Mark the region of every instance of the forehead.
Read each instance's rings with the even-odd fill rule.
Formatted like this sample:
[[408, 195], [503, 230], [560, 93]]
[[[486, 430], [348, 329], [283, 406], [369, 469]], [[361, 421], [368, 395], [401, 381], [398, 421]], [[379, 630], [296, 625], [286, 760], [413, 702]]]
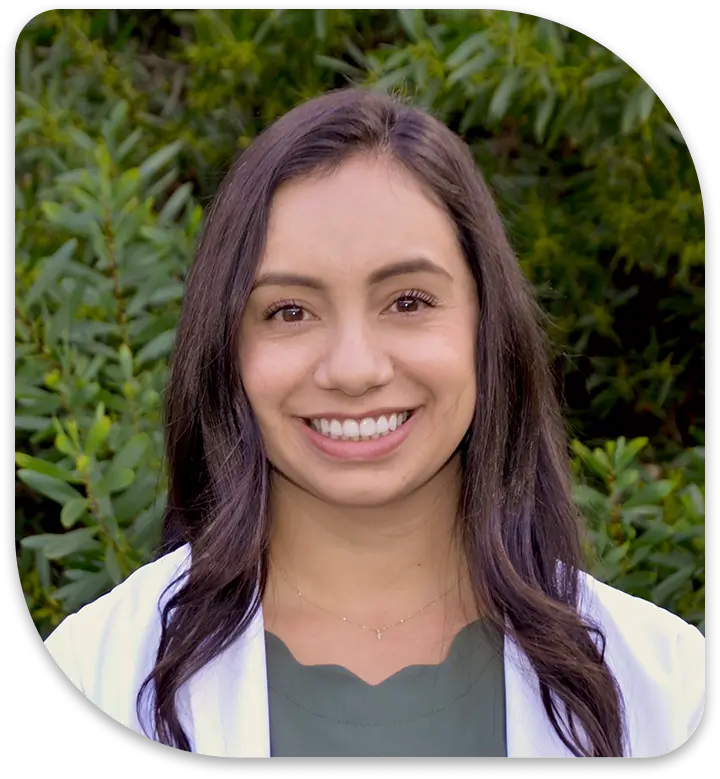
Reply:
[[284, 185], [278, 190], [271, 207], [266, 249], [259, 271], [297, 271], [301, 268], [331, 275], [336, 272], [347, 274], [354, 270], [370, 273], [374, 267], [412, 256], [424, 256], [452, 271], [465, 264], [456, 236], [454, 225], [445, 212], [410, 174], [397, 164], [384, 159], [357, 157], [347, 161], [332, 173], [295, 180]]

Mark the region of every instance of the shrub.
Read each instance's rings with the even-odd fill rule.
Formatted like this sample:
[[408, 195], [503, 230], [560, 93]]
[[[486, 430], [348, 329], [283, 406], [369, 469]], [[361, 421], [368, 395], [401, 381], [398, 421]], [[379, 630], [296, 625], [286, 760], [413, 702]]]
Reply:
[[588, 552], [591, 572], [599, 578], [625, 591], [648, 600], [681, 615], [704, 631], [704, 589], [705, 585], [704, 538], [704, 447], [693, 447], [667, 464], [644, 463], [638, 458], [647, 445], [647, 439], [639, 438], [628, 441], [622, 437], [591, 450], [578, 441], [573, 441], [576, 502], [588, 521]]
[[35, 18], [21, 34], [17, 49], [16, 194], [16, 535], [23, 588], [40, 633], [46, 634], [62, 617], [116, 584], [153, 554], [164, 504], [161, 401], [184, 281], [206, 204], [231, 157], [271, 121], [305, 97], [351, 82], [405, 92], [465, 136], [494, 190], [524, 269], [549, 313], [573, 436], [577, 438], [574, 464], [578, 503], [589, 518], [597, 574], [701, 624], [704, 599], [702, 430], [703, 420], [704, 247], [701, 198], [690, 155], [672, 119], [645, 83], [628, 66], [586, 37], [543, 19], [496, 11], [109, 11], [50, 11]]

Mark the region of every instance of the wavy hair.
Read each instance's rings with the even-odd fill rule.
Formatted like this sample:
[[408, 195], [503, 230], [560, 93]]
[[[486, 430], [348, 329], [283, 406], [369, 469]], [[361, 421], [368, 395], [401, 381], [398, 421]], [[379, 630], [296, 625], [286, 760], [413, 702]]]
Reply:
[[264, 248], [273, 195], [281, 184], [295, 178], [335, 169], [352, 154], [384, 155], [409, 171], [450, 217], [478, 290], [480, 309], [476, 339], [477, 405], [472, 423], [460, 445], [463, 477], [458, 522], [475, 596], [490, 621], [524, 652], [536, 673], [544, 711], [563, 744], [576, 756], [621, 756], [624, 752], [624, 712], [620, 690], [604, 658], [605, 636], [581, 615], [582, 526], [571, 496], [566, 432], [550, 368], [550, 347], [543, 328], [543, 316], [506, 237], [497, 208], [466, 144], [434, 117], [395, 98], [358, 87], [331, 92], [297, 106], [265, 130], [234, 162], [210, 207], [189, 276], [171, 362], [165, 409], [169, 494], [164, 520], [164, 553], [187, 543], [192, 550], [191, 566], [162, 607], [162, 629], [155, 664], [137, 696], [138, 717], [146, 694], [151, 696], [152, 738], [187, 751], [192, 747], [178, 716], [176, 693], [198, 671], [243, 634], [260, 607], [268, 571], [270, 469], [259, 430], [238, 373], [236, 345], [240, 322]]

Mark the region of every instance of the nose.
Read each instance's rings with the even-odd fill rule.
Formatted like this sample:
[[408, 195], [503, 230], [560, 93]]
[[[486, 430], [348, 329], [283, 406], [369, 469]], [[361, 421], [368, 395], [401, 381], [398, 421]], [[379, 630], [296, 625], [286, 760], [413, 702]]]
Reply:
[[393, 375], [393, 364], [387, 346], [367, 322], [359, 319], [338, 323], [329, 336], [324, 352], [315, 370], [315, 382], [321, 389], [338, 390], [349, 396], [360, 396], [372, 389], [389, 383]]

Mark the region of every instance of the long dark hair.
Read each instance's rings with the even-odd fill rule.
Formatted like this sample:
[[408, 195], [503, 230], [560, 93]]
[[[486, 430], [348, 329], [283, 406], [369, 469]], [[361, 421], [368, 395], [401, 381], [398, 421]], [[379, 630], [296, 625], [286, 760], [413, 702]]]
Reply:
[[262, 439], [238, 374], [236, 341], [239, 325], [264, 246], [272, 197], [280, 184], [296, 177], [337, 168], [351, 153], [385, 155], [404, 166], [448, 212], [477, 286], [480, 306], [476, 345], [478, 400], [473, 421], [460, 446], [464, 477], [458, 521], [476, 597], [488, 619], [525, 652], [537, 675], [543, 707], [561, 741], [576, 756], [621, 756], [624, 751], [623, 705], [618, 685], [604, 659], [605, 638], [598, 627], [583, 620], [578, 611], [582, 564], [581, 526], [571, 497], [566, 436], [550, 368], [550, 353], [539, 308], [507, 240], [498, 211], [466, 145], [436, 118], [401, 101], [360, 88], [336, 91], [301, 104], [274, 123], [234, 162], [207, 214], [205, 227], [189, 277], [171, 363], [171, 376], [166, 398], [166, 444], [170, 483], [164, 528], [165, 551], [190, 544], [192, 564], [162, 608], [162, 632], [155, 665], [137, 696], [138, 713], [145, 695], [152, 693], [152, 729], [155, 740], [189, 751], [190, 743], [176, 711], [176, 692], [201, 668], [242, 634], [259, 609], [267, 578], [269, 467]]

